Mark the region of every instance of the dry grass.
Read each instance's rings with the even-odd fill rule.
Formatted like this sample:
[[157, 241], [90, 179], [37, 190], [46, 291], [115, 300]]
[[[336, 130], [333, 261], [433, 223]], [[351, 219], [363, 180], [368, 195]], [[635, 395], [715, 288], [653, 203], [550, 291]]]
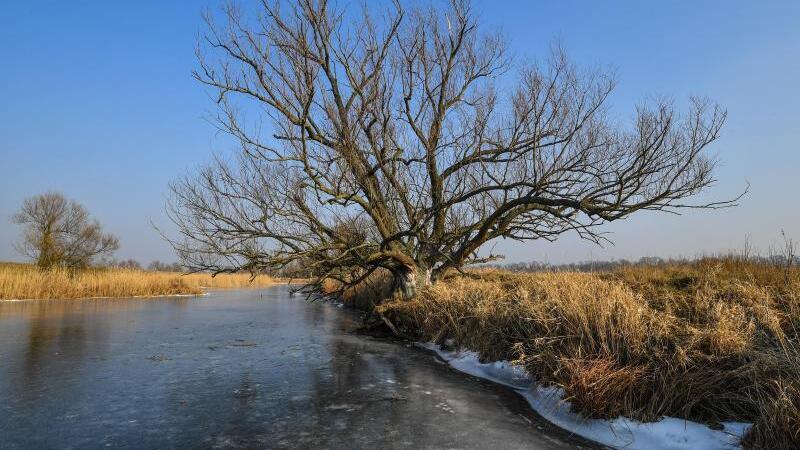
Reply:
[[762, 402], [762, 410], [753, 429], [745, 438], [743, 444], [746, 448], [780, 450], [796, 450], [800, 441], [800, 390], [797, 385], [797, 380], [793, 380], [795, 384], [789, 383], [776, 382], [776, 391], [774, 395]]
[[455, 276], [430, 287], [413, 300], [386, 303], [376, 309], [403, 332], [417, 339], [442, 342], [451, 337], [461, 346], [476, 350], [484, 360], [515, 359], [542, 382], [561, 386], [577, 412], [589, 417], [609, 418], [623, 415], [650, 422], [666, 415], [714, 424], [727, 420], [749, 421], [755, 424], [743, 443], [749, 448], [800, 448], [800, 286], [800, 270], [731, 260], [703, 260], [696, 263], [663, 267], [632, 267], [606, 273], [552, 273], [518, 274], [495, 271], [476, 272], [474, 277]]
[[341, 283], [333, 279], [329, 278], [323, 280], [321, 290], [324, 295], [332, 295], [337, 297], [345, 304], [354, 308], [366, 311], [371, 311], [383, 299], [388, 298], [391, 294], [391, 279], [389, 273], [377, 271], [358, 285], [342, 289]]
[[194, 294], [202, 293], [204, 289], [213, 289], [259, 287], [275, 284], [276, 280], [262, 275], [251, 281], [249, 274], [222, 274], [212, 278], [210, 274], [197, 274], [183, 275], [171, 272], [156, 272], [121, 269], [95, 269], [76, 272], [60, 269], [41, 271], [34, 266], [25, 264], [1, 263], [0, 268], [0, 300], [15, 299], [63, 299], [97, 297], [125, 297]]

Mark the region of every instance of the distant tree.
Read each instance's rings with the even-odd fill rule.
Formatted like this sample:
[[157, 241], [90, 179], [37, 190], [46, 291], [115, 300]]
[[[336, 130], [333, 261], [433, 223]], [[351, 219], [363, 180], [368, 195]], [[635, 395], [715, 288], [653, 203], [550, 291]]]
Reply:
[[[397, 294], [407, 297], [448, 271], [495, 258], [478, 252], [484, 244], [495, 239], [552, 240], [569, 231], [596, 243], [606, 239], [598, 226], [643, 211], [673, 211], [683, 208], [712, 208], [732, 205], [734, 201], [686, 203], [714, 182], [715, 159], [705, 151], [718, 137], [727, 113], [705, 100], [693, 100], [687, 113], [678, 113], [669, 101], [639, 106], [631, 126], [622, 126], [608, 114], [607, 102], [616, 83], [610, 74], [576, 68], [558, 48], [546, 64], [514, 64], [500, 35], [481, 33], [467, 1], [452, 0], [447, 8], [407, 10], [397, 1], [377, 18], [365, 6], [363, 16], [336, 9], [326, 0], [305, 0], [287, 3], [264, 0], [257, 18], [244, 17], [237, 6], [226, 7], [227, 26], [217, 27], [211, 19], [195, 77], [214, 91], [221, 109], [217, 125], [238, 140], [243, 150], [234, 162], [219, 160], [196, 175], [173, 183], [169, 212], [181, 235], [171, 242], [190, 271], [276, 271], [301, 261], [319, 287], [325, 278], [338, 279], [344, 289], [380, 270], [392, 273]], [[260, 112], [272, 124], [265, 126], [258, 120]], [[512, 79], [504, 76], [519, 67]]]
[[163, 271], [165, 266], [161, 261], [156, 260], [152, 262], [147, 266], [147, 270], [150, 271]]
[[69, 200], [59, 193], [49, 192], [26, 199], [21, 208], [12, 218], [13, 223], [24, 226], [23, 236], [16, 246], [19, 252], [35, 261], [38, 266], [45, 269], [60, 266], [71, 268], [81, 268], [91, 265], [95, 258], [110, 255], [119, 248], [118, 238], [110, 234], [103, 233], [101, 225], [95, 220], [91, 220], [87, 211], [79, 203]]
[[176, 272], [180, 272], [184, 271], [183, 266], [179, 263], [176, 262], [172, 263], [166, 263], [156, 260], [150, 263], [147, 267], [147, 270], [152, 271]]
[[126, 259], [128, 260], [113, 261], [109, 266], [122, 269], [139, 270], [142, 268], [141, 264], [137, 261], [133, 259]]

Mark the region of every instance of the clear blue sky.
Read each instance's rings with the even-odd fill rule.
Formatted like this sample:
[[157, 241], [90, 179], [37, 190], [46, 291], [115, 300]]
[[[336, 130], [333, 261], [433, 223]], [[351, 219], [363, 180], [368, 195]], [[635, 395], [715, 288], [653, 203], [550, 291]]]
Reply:
[[[87, 2], [7, 2], [0, 19], [0, 260], [19, 260], [11, 245], [20, 230], [7, 221], [24, 198], [54, 188], [83, 203], [122, 243], [118, 258], [175, 260], [150, 224], [168, 225], [162, 209], [169, 180], [209, 160], [211, 153], [233, 151], [234, 146], [203, 119], [214, 108], [204, 89], [191, 79], [196, 38], [201, 29], [200, 10], [221, 4], [215, 0], [194, 1]], [[706, 95], [726, 107], [730, 115], [721, 140], [713, 147], [724, 163], [718, 172], [719, 183], [705, 198], [731, 198], [750, 181], [752, 190], [737, 209], [711, 212], [692, 212], [679, 217], [648, 214], [606, 227], [617, 245], [602, 249], [568, 236], [556, 243], [499, 243], [496, 249], [516, 261], [533, 259], [560, 262], [655, 255], [666, 256], [692, 255], [741, 247], [746, 234], [763, 250], [778, 241], [781, 228], [800, 241], [798, 170], [800, 162], [800, 2], [793, 0], [763, 2], [747, 1], [520, 1], [475, 2], [487, 28], [500, 28], [510, 40], [513, 53], [523, 58], [543, 58], [554, 39], [558, 39], [578, 64], [612, 66], [619, 75], [619, 87], [612, 102], [619, 117], [630, 118], [634, 104], [649, 97], [667, 95], [680, 102], [690, 95]], [[360, 2], [344, 2], [358, 8]]]

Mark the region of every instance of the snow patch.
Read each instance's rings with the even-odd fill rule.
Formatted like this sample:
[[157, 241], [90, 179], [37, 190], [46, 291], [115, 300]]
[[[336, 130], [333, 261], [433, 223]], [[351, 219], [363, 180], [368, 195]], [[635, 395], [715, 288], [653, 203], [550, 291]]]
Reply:
[[506, 361], [480, 363], [477, 353], [469, 351], [445, 351], [433, 343], [420, 343], [419, 346], [433, 351], [459, 371], [513, 388], [526, 399], [533, 409], [547, 420], [561, 428], [586, 438], [614, 448], [630, 450], [729, 450], [741, 448], [739, 441], [752, 424], [726, 421], [722, 430], [714, 430], [703, 424], [672, 417], [664, 417], [659, 422], [645, 423], [622, 417], [611, 420], [586, 419], [570, 411], [570, 403], [563, 400], [564, 392], [561, 388], [538, 385], [523, 368]]

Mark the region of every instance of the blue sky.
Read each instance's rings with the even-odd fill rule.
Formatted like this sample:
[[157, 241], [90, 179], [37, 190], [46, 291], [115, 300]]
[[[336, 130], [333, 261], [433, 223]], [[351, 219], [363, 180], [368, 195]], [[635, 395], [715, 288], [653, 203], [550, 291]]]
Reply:
[[[199, 12], [220, 5], [218, 1], [200, 1], [84, 2], [13, 2], [3, 6], [0, 24], [0, 260], [19, 260], [11, 244], [20, 230], [7, 221], [24, 198], [54, 188], [81, 202], [111, 231], [121, 237], [120, 258], [174, 260], [149, 221], [168, 227], [163, 210], [168, 181], [208, 161], [213, 152], [231, 152], [235, 147], [204, 119], [214, 108], [204, 88], [191, 79], [197, 35], [203, 30]], [[620, 84], [612, 100], [613, 110], [621, 119], [631, 119], [634, 104], [655, 96], [670, 96], [680, 105], [689, 95], [709, 96], [730, 112], [722, 137], [713, 149], [723, 162], [717, 174], [719, 182], [704, 198], [731, 198], [750, 183], [752, 192], [735, 209], [668, 216], [647, 213], [607, 227], [615, 246], [599, 248], [569, 236], [553, 244], [500, 242], [495, 249], [515, 260], [577, 261], [590, 259], [635, 258], [646, 255], [687, 256], [741, 247], [747, 234], [762, 251], [779, 241], [781, 228], [800, 241], [800, 204], [797, 197], [800, 131], [800, 2], [794, 1], [606, 1], [545, 1], [475, 2], [484, 25], [489, 29], [499, 28], [511, 40], [511, 52], [522, 59], [543, 59], [555, 38], [578, 64], [614, 68]], [[357, 7], [361, 2], [339, 2]]]

